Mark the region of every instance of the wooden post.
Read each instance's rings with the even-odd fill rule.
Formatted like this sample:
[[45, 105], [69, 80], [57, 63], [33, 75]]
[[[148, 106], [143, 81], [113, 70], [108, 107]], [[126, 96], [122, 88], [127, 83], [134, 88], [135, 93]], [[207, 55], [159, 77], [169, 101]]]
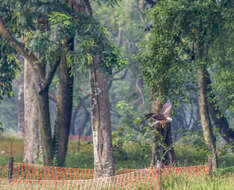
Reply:
[[14, 164], [13, 149], [13, 141], [10, 141], [10, 145], [8, 154], [9, 156], [8, 172], [8, 180], [11, 180], [13, 177], [13, 170]]
[[161, 170], [162, 164], [158, 159], [157, 162], [157, 175], [158, 181], [157, 179], [158, 186], [158, 190], [161, 190], [161, 180], [160, 182], [161, 178]]
[[208, 157], [208, 174], [211, 175], [212, 175], [212, 158]]
[[14, 163], [14, 159], [11, 155], [11, 157], [9, 157], [9, 166], [8, 170], [9, 168], [8, 173], [8, 180], [11, 180], [13, 177], [13, 171]]

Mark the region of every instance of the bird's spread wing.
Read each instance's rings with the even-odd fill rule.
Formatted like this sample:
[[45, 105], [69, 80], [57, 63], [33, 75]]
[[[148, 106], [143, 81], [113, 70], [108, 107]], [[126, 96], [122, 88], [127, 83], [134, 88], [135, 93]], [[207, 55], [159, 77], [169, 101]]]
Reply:
[[170, 116], [170, 112], [172, 107], [172, 105], [169, 99], [168, 99], [166, 103], [164, 104], [162, 109], [160, 113], [166, 118]]
[[155, 113], [151, 113], [144, 115], [144, 118], [143, 116], [142, 122], [143, 122], [147, 120], [153, 116], [154, 114]]
[[160, 114], [155, 114], [151, 117], [154, 119], [160, 121], [161, 120], [165, 120], [166, 118], [163, 114], [159, 113]]
[[165, 122], [170, 115], [170, 113], [172, 106], [172, 105], [169, 99], [168, 99], [166, 103], [164, 104], [162, 109], [160, 113], [159, 114], [153, 113], [146, 114], [142, 120], [142, 122], [143, 122], [149, 119], [149, 118], [153, 118], [155, 121], [151, 124], [151, 128], [152, 127], [159, 123], [164, 121], [165, 119]]

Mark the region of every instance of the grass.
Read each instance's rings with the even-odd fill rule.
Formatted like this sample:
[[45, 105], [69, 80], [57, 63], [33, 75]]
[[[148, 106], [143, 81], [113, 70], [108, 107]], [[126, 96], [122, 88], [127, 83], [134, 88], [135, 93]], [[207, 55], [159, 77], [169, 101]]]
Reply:
[[172, 176], [164, 178], [162, 182], [162, 189], [169, 190], [229, 190], [233, 189], [234, 183], [234, 175], [229, 175], [216, 175], [212, 176], [196, 177], [186, 176], [188, 175], [180, 176], [172, 175]]
[[[20, 190], [26, 190], [30, 189], [32, 190], [37, 189], [44, 190], [42, 189], [49, 190], [53, 190], [60, 189], [69, 190], [78, 189], [76, 190], [85, 189], [103, 190], [112, 189], [119, 190], [124, 188], [125, 189], [151, 190], [155, 189], [156, 190], [158, 186], [157, 181], [152, 181], [151, 186], [147, 180], [142, 181], [131, 181], [127, 183], [117, 183], [113, 185], [108, 188], [103, 185], [105, 183], [96, 183], [92, 181], [86, 181], [86, 183], [79, 181], [41, 181], [37, 183], [28, 183], [21, 181], [13, 182], [10, 184], [6, 181], [2, 182], [1, 190], [15, 189]], [[234, 183], [234, 175], [224, 175], [222, 176], [218, 175], [210, 176], [204, 176], [200, 177], [196, 176], [180, 175], [181, 176], [171, 174], [170, 176], [164, 176], [161, 181], [161, 190], [229, 190], [233, 189]]]
[[8, 164], [9, 156], [11, 153], [11, 141], [12, 143], [12, 153], [16, 162], [23, 162], [23, 141], [24, 140], [11, 137], [5, 137], [0, 135], [0, 166], [4, 166], [4, 165]]

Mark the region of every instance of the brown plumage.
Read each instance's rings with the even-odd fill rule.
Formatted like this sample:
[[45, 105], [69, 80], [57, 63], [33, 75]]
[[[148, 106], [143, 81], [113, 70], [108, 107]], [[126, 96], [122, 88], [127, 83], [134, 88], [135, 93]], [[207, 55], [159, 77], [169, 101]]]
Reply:
[[171, 102], [170, 101], [169, 99], [163, 106], [163, 107], [159, 114], [155, 113], [150, 113], [145, 115], [143, 121], [147, 120], [151, 118], [155, 121], [151, 124], [151, 128], [152, 127], [159, 123], [162, 124], [164, 124], [172, 121], [172, 119], [170, 117], [170, 113], [172, 106]]

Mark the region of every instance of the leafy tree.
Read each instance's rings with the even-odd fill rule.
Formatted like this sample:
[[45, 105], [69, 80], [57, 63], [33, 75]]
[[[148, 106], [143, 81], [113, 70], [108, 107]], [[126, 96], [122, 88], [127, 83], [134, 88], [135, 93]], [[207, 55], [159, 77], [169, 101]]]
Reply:
[[[220, 35], [223, 27], [224, 27], [227, 20], [225, 16], [225, 9], [223, 5], [226, 1], [214, 2], [216, 1], [198, 1], [200, 0], [186, 1], [183, 0], [179, 1], [168, 0], [164, 1], [159, 1], [153, 10], [154, 26], [152, 32], [153, 33], [151, 51], [154, 56], [148, 56], [145, 63], [150, 60], [148, 65], [145, 64], [145, 74], [146, 78], [153, 88], [157, 89], [157, 95], [169, 95], [174, 89], [178, 92], [178, 87], [182, 88], [176, 84], [184, 83], [179, 77], [186, 76], [181, 68], [188, 68], [187, 71], [192, 70], [189, 68], [194, 68], [197, 70], [199, 93], [199, 101], [201, 121], [202, 124], [205, 141], [211, 150], [214, 168], [217, 166], [215, 139], [212, 131], [210, 117], [209, 119], [208, 98], [209, 92], [211, 92], [208, 85], [207, 70], [212, 63], [211, 58], [209, 53], [211, 45]], [[156, 79], [155, 82], [150, 82]]]
[[[41, 136], [44, 154], [44, 164], [52, 164], [53, 158], [52, 136], [51, 131], [48, 94], [50, 85], [56, 70], [61, 60], [61, 54], [66, 55], [67, 51], [65, 45], [68, 39], [69, 35], [74, 35], [74, 29], [77, 25], [77, 21], [73, 26], [72, 23], [79, 13], [77, 13], [67, 5], [65, 1], [58, 2], [56, 1], [38, 1], [36, 2], [32, 1], [12, 3], [11, 1], [4, 1], [1, 8], [5, 14], [2, 15], [1, 20], [1, 35], [7, 44], [16, 50], [17, 53], [23, 55], [27, 63], [24, 67], [31, 69], [31, 72], [26, 72], [25, 75], [29, 74], [27, 78], [31, 78], [28, 80], [30, 87], [24, 89], [29, 89], [28, 94], [32, 94], [28, 97], [34, 97], [33, 101], [35, 101], [33, 105], [34, 110], [34, 116], [30, 117], [25, 113], [25, 118], [37, 129], [38, 112], [40, 114], [39, 125], [41, 129]], [[25, 36], [24, 41], [19, 42], [17, 38], [19, 36]], [[46, 73], [46, 68], [51, 67], [50, 71]], [[36, 152], [32, 150], [27, 150], [27, 152]], [[20, 15], [14, 19], [14, 15]], [[26, 113], [31, 109], [25, 109]], [[67, 33], [65, 37], [63, 36], [64, 32]], [[76, 15], [67, 15], [67, 13], [72, 14]], [[15, 23], [16, 28], [11, 28], [13, 27]], [[25, 105], [29, 106], [26, 101]], [[26, 145], [30, 143], [25, 143]]]
[[[212, 91], [209, 95], [209, 109], [213, 120], [221, 135], [226, 142], [233, 145], [234, 139], [234, 130], [230, 127], [232, 122], [233, 112], [233, 94], [234, 90], [233, 85], [232, 74], [234, 70], [234, 66], [233, 61], [234, 63], [233, 48], [233, 34], [230, 22], [229, 20], [227, 25], [223, 30], [220, 36], [215, 42], [211, 48], [210, 55], [212, 58], [213, 63], [210, 69], [211, 75], [207, 74], [211, 80], [207, 80]], [[212, 52], [216, 52], [214, 56]]]
[[97, 22], [95, 28], [93, 24], [93, 29], [99, 32], [98, 37], [92, 36], [96, 34], [95, 32], [91, 33], [91, 40], [89, 37], [88, 44], [88, 48], [86, 48], [84, 53], [87, 57], [87, 62], [90, 66], [89, 71], [90, 78], [91, 98], [91, 123], [93, 136], [94, 158], [95, 175], [99, 177], [100, 176], [112, 176], [114, 173], [114, 166], [112, 150], [112, 138], [111, 129], [110, 112], [107, 81], [106, 73], [111, 73], [114, 65], [115, 66], [117, 62], [121, 65], [121, 60], [115, 50], [107, 40], [105, 35], [102, 31], [99, 24]]
[[[0, 22], [1, 36], [7, 44], [17, 52], [15, 53], [21, 54], [29, 64], [32, 68], [36, 90], [29, 93], [36, 93], [35, 100], [38, 104], [40, 112], [40, 121], [39, 125], [41, 129], [41, 135], [43, 147], [44, 155], [44, 160], [45, 164], [52, 164], [52, 151], [50, 121], [49, 115], [48, 94], [48, 89], [56, 69], [58, 65], [58, 61], [54, 60], [52, 55], [51, 57], [42, 56], [49, 52], [53, 54], [50, 49], [51, 45], [44, 42], [52, 42], [49, 40], [41, 40], [46, 37], [45, 27], [44, 26], [43, 19], [39, 23], [39, 18], [42, 18], [42, 12], [48, 10], [46, 3], [37, 4], [37, 3], [31, 1], [27, 1], [27, 3], [19, 1], [15, 2], [8, 1], [4, 1], [1, 5], [1, 17]], [[46, 75], [44, 67], [46, 62], [51, 64], [51, 61], [55, 61], [50, 72]], [[25, 39], [26, 43], [18, 41], [17, 37], [25, 36], [23, 33], [27, 34], [27, 39]], [[36, 56], [35, 53], [40, 53], [41, 59]], [[40, 35], [40, 30], [43, 30], [45, 35]], [[40, 46], [48, 47], [47, 51], [43, 51], [47, 48], [40, 48]], [[35, 44], [36, 41], [40, 42], [40, 44]], [[59, 48], [55, 48], [56, 53]], [[34, 90], [35, 89], [32, 85], [31, 89]], [[35, 119], [37, 117], [31, 117], [31, 119]], [[14, 15], [18, 15], [18, 17], [14, 17]], [[31, 6], [31, 9], [27, 8]]]
[[[141, 52], [140, 52], [139, 56], [142, 66], [143, 75], [146, 82], [150, 88], [152, 92], [153, 98], [158, 97], [157, 101], [152, 104], [152, 111], [155, 113], [159, 113], [163, 104], [168, 96], [174, 102], [175, 99], [179, 100], [178, 97], [182, 94], [184, 81], [180, 77], [183, 72], [184, 64], [186, 64], [186, 60], [179, 59], [179, 49], [174, 48], [177, 46], [177, 42], [174, 37], [171, 33], [165, 20], [161, 19], [165, 15], [157, 15], [156, 10], [159, 5], [157, 4], [153, 10], [153, 27], [150, 32], [151, 33], [146, 36], [146, 40], [142, 42]], [[152, 149], [152, 156], [151, 165], [155, 165], [157, 160], [163, 159], [164, 162], [165, 163], [170, 163], [174, 162], [174, 153], [173, 148], [169, 151], [166, 150], [172, 145], [171, 138], [171, 133], [170, 124], [167, 124], [163, 126], [156, 126], [154, 132], [155, 134], [154, 139], [154, 143]], [[162, 142], [163, 140], [167, 148], [159, 146], [159, 144], [163, 144]], [[168, 152], [164, 156], [166, 157], [162, 158], [163, 152]], [[160, 149], [165, 149], [161, 152], [160, 154]]]

